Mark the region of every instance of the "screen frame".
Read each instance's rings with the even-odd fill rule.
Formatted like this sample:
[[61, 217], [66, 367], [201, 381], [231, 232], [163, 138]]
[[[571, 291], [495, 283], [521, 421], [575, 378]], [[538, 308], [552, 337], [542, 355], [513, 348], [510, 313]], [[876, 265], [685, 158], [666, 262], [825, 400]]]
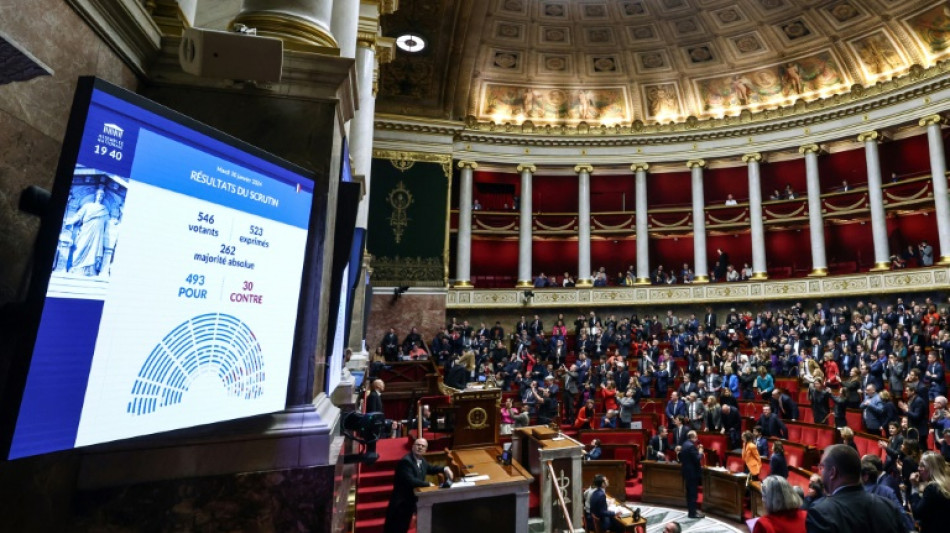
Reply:
[[[65, 214], [74, 171], [79, 158], [82, 140], [92, 102], [94, 91], [100, 91], [217, 141], [309, 180], [313, 198], [308, 219], [307, 238], [300, 270], [301, 279], [294, 330], [292, 340], [291, 366], [286, 387], [288, 391], [293, 387], [295, 362], [301, 355], [301, 328], [305, 326], [302, 306], [306, 298], [306, 291], [314, 286], [304, 277], [310, 275], [307, 265], [312, 261], [316, 241], [313, 235], [319, 207], [316, 172], [298, 165], [126, 89], [91, 76], [83, 76], [78, 78], [49, 200], [41, 220], [32, 251], [30, 276], [24, 299], [11, 314], [16, 319], [10, 329], [15, 335], [5, 349], [9, 365], [5, 382], [0, 393], [0, 464], [8, 460], [37, 340], [40, 323], [52, 274], [59, 234]], [[189, 428], [179, 428], [171, 431], [144, 435], [121, 440], [148, 438]], [[73, 452], [90, 446], [75, 446], [73, 448], [49, 453], [56, 454]], [[319, 290], [320, 280], [313, 280]], [[237, 418], [213, 423], [223, 423]]]

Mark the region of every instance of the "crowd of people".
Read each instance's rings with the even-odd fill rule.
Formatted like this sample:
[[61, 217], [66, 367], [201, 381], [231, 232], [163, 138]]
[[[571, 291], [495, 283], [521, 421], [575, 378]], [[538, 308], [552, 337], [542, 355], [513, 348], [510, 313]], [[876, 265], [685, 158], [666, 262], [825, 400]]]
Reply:
[[[924, 457], [930, 457], [929, 479], [940, 479], [950, 456], [950, 411], [947, 407], [945, 370], [950, 354], [949, 312], [930, 297], [912, 298], [894, 297], [887, 301], [833, 305], [797, 303], [784, 308], [729, 312], [668, 310], [665, 315], [600, 315], [595, 310], [571, 320], [558, 313], [550, 326], [538, 315], [520, 318], [509, 333], [499, 321], [490, 327], [453, 319], [427, 346], [415, 329], [400, 341], [391, 330], [378, 350], [379, 358], [392, 361], [419, 347], [442, 366], [460, 389], [469, 381], [492, 381], [518, 396], [502, 410], [503, 431], [520, 424], [558, 422], [578, 428], [627, 427], [644, 399], [657, 398], [664, 402], [669, 427], [658, 428], [647, 450], [651, 459], [678, 458], [695, 431], [716, 431], [727, 435], [731, 448], [741, 449], [748, 471], [754, 476], [767, 460], [773, 475], [788, 472], [780, 442], [769, 437], [788, 437], [784, 421], [799, 419], [797, 399], [776, 386], [776, 377], [798, 377], [808, 389], [808, 398], [816, 423], [832, 423], [840, 429], [845, 447], [857, 450], [849, 436], [854, 430], [879, 435], [887, 457], [875, 482], [889, 484], [901, 509], [914, 508], [945, 495], [937, 489], [921, 489]], [[753, 431], [743, 435], [737, 404], [739, 400], [769, 400]], [[862, 428], [849, 428], [845, 415], [848, 407], [862, 410]], [[934, 435], [935, 450], [928, 452], [928, 435]], [[915, 517], [927, 516], [927, 503]]]

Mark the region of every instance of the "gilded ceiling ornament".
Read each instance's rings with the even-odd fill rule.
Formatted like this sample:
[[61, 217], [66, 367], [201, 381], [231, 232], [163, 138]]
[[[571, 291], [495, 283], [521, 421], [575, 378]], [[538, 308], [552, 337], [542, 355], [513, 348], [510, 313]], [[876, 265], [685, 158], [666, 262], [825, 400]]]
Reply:
[[413, 197], [402, 181], [399, 181], [397, 185], [389, 194], [387, 199], [389, 204], [393, 208], [393, 212], [389, 219], [396, 243], [400, 243], [405, 230], [410, 220], [406, 212], [409, 206], [414, 202]]

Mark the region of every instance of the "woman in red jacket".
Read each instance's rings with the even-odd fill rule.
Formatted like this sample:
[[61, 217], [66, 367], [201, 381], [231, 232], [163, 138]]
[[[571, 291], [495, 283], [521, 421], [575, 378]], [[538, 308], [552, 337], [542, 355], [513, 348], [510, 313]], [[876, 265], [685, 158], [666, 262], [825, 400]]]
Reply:
[[768, 476], [763, 480], [761, 485], [763, 502], [767, 514], [761, 517], [754, 525], [752, 533], [797, 533], [804, 532], [807, 512], [801, 509], [802, 500], [790, 485], [786, 479], [779, 476]]

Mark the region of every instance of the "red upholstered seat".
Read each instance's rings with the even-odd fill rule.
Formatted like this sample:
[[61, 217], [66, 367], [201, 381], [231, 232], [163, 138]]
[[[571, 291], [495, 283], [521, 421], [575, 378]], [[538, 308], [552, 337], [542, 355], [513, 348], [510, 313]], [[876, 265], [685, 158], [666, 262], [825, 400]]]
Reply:
[[720, 465], [724, 464], [726, 459], [726, 454], [728, 451], [728, 442], [726, 436], [719, 433], [705, 432], [700, 432], [698, 436], [700, 442], [705, 449], [716, 452]]
[[814, 417], [812, 409], [810, 405], [799, 405], [799, 417], [798, 421], [810, 423], [814, 423]]

